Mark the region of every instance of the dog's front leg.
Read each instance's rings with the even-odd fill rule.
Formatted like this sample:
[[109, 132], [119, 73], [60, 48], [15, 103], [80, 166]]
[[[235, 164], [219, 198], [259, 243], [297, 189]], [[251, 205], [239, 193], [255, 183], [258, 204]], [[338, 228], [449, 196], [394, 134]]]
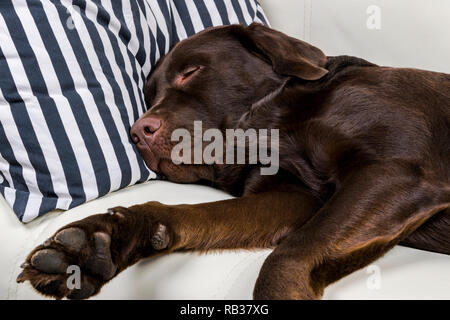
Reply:
[[[103, 285], [129, 266], [144, 258], [177, 251], [246, 248], [262, 248], [273, 247], [291, 230], [299, 227], [319, 209], [320, 203], [309, 195], [298, 192], [267, 192], [234, 199], [202, 204], [169, 206], [156, 202], [152, 202], [127, 208], [117, 207], [107, 214], [98, 214], [70, 224], [57, 231], [51, 238], [31, 252], [23, 265], [23, 271], [17, 280], [21, 282], [29, 280], [34, 288], [46, 295], [58, 298], [66, 297], [76, 299], [87, 298], [99, 292]], [[74, 265], [81, 269], [81, 287], [72, 289], [67, 286], [67, 268]]]
[[408, 164], [393, 163], [371, 165], [353, 173], [345, 179], [336, 194], [303, 226], [289, 234], [271, 254], [264, 263], [254, 290], [254, 299], [317, 299], [321, 297], [326, 286], [379, 258], [400, 241], [405, 238], [436, 213], [450, 206], [450, 193], [435, 181], [430, 181], [419, 173], [414, 166]]

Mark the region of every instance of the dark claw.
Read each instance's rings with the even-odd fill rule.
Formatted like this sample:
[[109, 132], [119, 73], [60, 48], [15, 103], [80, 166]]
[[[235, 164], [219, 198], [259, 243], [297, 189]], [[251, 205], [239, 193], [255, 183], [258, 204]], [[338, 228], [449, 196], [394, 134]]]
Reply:
[[22, 283], [27, 280], [24, 278], [24, 272], [21, 272], [18, 276], [16, 280], [17, 283]]
[[120, 207], [115, 207], [113, 208], [109, 208], [107, 211], [108, 214], [121, 218], [124, 218], [124, 216], [122, 212], [126, 212], [126, 208]]

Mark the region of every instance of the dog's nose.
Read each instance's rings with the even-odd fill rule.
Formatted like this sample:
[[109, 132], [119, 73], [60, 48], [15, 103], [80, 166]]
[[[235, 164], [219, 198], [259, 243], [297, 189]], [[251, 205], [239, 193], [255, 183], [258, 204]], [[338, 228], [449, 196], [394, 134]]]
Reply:
[[158, 131], [161, 126], [161, 119], [151, 116], [148, 117], [142, 118], [135, 122], [135, 123], [132, 127], [130, 132], [133, 142], [137, 144], [143, 139], [146, 140], [151, 139], [156, 131]]

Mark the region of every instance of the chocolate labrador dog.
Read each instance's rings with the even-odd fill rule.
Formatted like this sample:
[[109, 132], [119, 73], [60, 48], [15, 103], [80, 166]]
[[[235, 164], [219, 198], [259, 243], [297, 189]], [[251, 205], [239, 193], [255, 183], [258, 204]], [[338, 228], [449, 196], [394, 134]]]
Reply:
[[[144, 258], [179, 251], [203, 251], [221, 249], [275, 248], [262, 267], [254, 289], [254, 299], [319, 299], [328, 285], [376, 260], [397, 244], [443, 253], [450, 254], [450, 75], [413, 69], [381, 67], [361, 59], [347, 56], [327, 57], [317, 48], [259, 24], [246, 27], [235, 25], [208, 29], [176, 45], [160, 62], [146, 83], [145, 94], [149, 109], [131, 129], [132, 138], [150, 168], [165, 175], [171, 181], [185, 183], [205, 181], [234, 195], [234, 199], [209, 203], [171, 206], [153, 202], [127, 208], [115, 207], [107, 214], [98, 214], [65, 226], [28, 255], [18, 282], [28, 281], [42, 294], [58, 298], [87, 298], [99, 292], [103, 285], [129, 266]], [[263, 175], [260, 170], [267, 163], [174, 163], [171, 151], [176, 143], [171, 137], [175, 129], [182, 128], [193, 134], [195, 120], [201, 120], [204, 129], [279, 129], [279, 143], [267, 151], [280, 153], [277, 174]], [[66, 284], [68, 265], [79, 265], [82, 271], [81, 287], [70, 290]]]

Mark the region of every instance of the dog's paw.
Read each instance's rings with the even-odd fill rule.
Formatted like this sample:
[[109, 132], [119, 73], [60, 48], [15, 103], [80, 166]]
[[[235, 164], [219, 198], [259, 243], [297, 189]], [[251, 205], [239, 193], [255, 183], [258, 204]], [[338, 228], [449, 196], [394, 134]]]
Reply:
[[[29, 281], [34, 288], [42, 294], [59, 299], [63, 298], [74, 299], [86, 299], [98, 293], [103, 285], [124, 269], [144, 256], [148, 256], [157, 250], [162, 250], [168, 246], [169, 238], [167, 229], [163, 224], [144, 223], [149, 220], [137, 218], [124, 208], [112, 209], [111, 214], [95, 215], [71, 224], [61, 229], [50, 238], [31, 252], [22, 266], [22, 271], [18, 277], [17, 282]], [[150, 235], [150, 239], [143, 238]]]

